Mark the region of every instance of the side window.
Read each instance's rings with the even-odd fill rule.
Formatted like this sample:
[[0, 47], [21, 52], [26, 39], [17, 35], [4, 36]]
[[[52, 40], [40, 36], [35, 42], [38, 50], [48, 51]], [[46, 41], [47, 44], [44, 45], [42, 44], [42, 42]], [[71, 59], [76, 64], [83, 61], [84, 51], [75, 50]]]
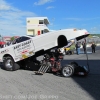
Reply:
[[27, 37], [22, 36], [24, 37], [20, 37], [14, 40], [12, 43], [13, 44], [19, 43], [30, 39], [31, 38]]
[[20, 43], [19, 42], [20, 38], [18, 38], [14, 40], [13, 39], [12, 44]]
[[16, 39], [12, 41], [12, 44], [16, 44]]
[[18, 43], [31, 39], [28, 37], [23, 37], [25, 36], [18, 38], [16, 42]]
[[21, 37], [21, 42], [31, 39], [28, 37]]

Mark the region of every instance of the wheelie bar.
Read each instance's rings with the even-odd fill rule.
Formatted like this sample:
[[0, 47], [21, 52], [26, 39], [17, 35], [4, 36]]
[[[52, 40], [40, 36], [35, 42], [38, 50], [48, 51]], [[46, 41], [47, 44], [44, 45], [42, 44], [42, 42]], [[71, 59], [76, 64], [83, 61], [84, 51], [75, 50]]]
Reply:
[[46, 73], [49, 68], [50, 67], [44, 64], [39, 68], [40, 69], [36, 72], [34, 73], [38, 74], [40, 74], [38, 73], [42, 74]]

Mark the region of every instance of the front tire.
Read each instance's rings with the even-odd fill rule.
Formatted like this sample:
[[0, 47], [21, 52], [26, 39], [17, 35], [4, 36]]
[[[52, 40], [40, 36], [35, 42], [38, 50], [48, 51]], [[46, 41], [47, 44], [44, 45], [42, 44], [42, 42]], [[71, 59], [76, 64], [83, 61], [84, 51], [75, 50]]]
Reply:
[[14, 71], [19, 69], [21, 67], [16, 63], [15, 63], [13, 59], [11, 58], [13, 57], [6, 57], [3, 62], [4, 69], [8, 71]]
[[71, 77], [74, 73], [74, 67], [71, 65], [64, 65], [66, 66], [62, 67], [62, 75], [65, 77]]

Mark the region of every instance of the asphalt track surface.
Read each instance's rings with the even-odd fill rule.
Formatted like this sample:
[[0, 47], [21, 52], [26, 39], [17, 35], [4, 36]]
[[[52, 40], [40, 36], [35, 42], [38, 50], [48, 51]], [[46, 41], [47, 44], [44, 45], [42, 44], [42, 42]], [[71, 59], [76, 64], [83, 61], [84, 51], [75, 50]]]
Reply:
[[[90, 69], [90, 72], [88, 76], [87, 77], [83, 77], [75, 76], [68, 78], [63, 77], [54, 75], [49, 73], [47, 73], [43, 75], [35, 75], [33, 71], [31, 70], [22, 70], [22, 69], [15, 71], [12, 72], [3, 70], [4, 69], [0, 69], [0, 100], [100, 100], [100, 52], [99, 48], [97, 48], [96, 53], [92, 54], [90, 49], [86, 50], [88, 51], [88, 61]], [[80, 55], [73, 54], [75, 55], [67, 55], [65, 56], [63, 62], [62, 60], [62, 65], [63, 65], [70, 62], [71, 61], [75, 61], [82, 65], [86, 65], [87, 67], [86, 55], [82, 53], [82, 49]], [[37, 59], [41, 59], [41, 56], [40, 58]]]

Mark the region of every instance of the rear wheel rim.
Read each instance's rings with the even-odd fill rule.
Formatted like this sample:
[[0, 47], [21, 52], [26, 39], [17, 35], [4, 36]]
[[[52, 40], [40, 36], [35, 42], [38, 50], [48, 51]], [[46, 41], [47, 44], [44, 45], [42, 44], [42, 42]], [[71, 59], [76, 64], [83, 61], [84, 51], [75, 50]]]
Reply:
[[63, 75], [66, 76], [71, 76], [73, 72], [72, 68], [68, 66], [69, 67], [65, 67], [63, 70]]

